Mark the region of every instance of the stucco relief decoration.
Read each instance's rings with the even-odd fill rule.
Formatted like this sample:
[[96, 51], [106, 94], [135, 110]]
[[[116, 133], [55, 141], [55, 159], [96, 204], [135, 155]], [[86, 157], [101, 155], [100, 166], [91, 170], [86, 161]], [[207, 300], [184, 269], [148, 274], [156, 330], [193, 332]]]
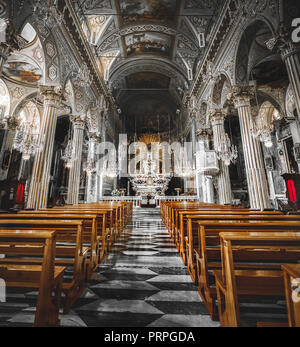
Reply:
[[48, 73], [49, 71], [49, 76], [50, 80], [54, 81], [57, 77], [57, 68], [53, 65], [52, 64], [49, 68]]
[[47, 42], [46, 45], [46, 51], [49, 56], [49, 57], [54, 58], [56, 55], [56, 50], [54, 46], [51, 42]]
[[19, 99], [23, 97], [24, 95], [24, 89], [20, 88], [21, 87], [17, 87], [15, 88], [11, 91], [12, 98], [13, 97], [15, 99]]
[[40, 63], [43, 63], [44, 61], [43, 51], [42, 50], [40, 46], [37, 46], [39, 47], [35, 47], [32, 51], [32, 54], [35, 59]]
[[295, 118], [294, 112], [296, 108], [294, 93], [292, 88], [291, 85], [290, 85], [287, 90], [286, 95], [286, 107], [287, 117], [293, 119]]

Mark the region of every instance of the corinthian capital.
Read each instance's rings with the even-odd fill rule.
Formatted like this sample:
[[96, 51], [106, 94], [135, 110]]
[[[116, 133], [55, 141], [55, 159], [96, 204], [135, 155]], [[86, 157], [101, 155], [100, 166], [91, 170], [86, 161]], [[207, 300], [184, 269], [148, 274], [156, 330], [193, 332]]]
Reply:
[[204, 141], [209, 139], [209, 136], [213, 135], [212, 134], [212, 130], [209, 128], [199, 128], [198, 130], [197, 128], [196, 134], [198, 138], [199, 141]]
[[63, 91], [62, 87], [58, 86], [45, 86], [41, 85], [40, 88], [40, 92], [43, 97], [44, 95], [44, 104], [57, 108], [59, 108], [63, 97]]
[[7, 129], [10, 130], [14, 131], [18, 127], [20, 123], [18, 119], [14, 117], [11, 117], [7, 119]]
[[266, 43], [267, 48], [272, 51], [276, 51], [280, 53], [283, 59], [284, 59], [289, 55], [299, 52], [299, 49], [297, 49], [296, 45], [292, 42], [291, 37], [291, 31], [282, 23], [280, 26], [278, 31], [274, 37], [273, 37], [268, 41]]
[[73, 124], [74, 128], [80, 128], [84, 129], [85, 124], [85, 120], [84, 117], [75, 115], [70, 115], [70, 120]]
[[98, 142], [98, 144], [101, 140], [101, 135], [97, 132], [89, 132], [88, 134], [90, 142], [91, 141]]
[[245, 106], [250, 106], [250, 101], [251, 99], [254, 95], [254, 87], [250, 86], [234, 86], [231, 91], [230, 96], [229, 96], [233, 102], [236, 108], [242, 107]]
[[224, 121], [227, 115], [227, 110], [225, 109], [210, 109], [209, 114], [209, 118], [211, 122], [212, 126], [219, 125], [225, 124], [224, 123]]

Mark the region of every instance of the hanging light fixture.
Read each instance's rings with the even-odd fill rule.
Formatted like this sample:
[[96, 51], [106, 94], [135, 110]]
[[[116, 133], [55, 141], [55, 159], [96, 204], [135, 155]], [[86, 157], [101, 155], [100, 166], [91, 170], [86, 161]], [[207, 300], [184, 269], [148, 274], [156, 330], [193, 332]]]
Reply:
[[228, 166], [232, 163], [236, 163], [235, 162], [238, 157], [238, 151], [236, 146], [231, 144], [231, 142], [227, 133], [225, 133], [225, 134], [221, 140], [219, 145], [217, 149], [216, 150], [217, 157], [218, 159], [223, 161], [226, 166]]
[[14, 141], [13, 148], [18, 151], [22, 153], [22, 160], [29, 160], [31, 155], [35, 155], [39, 151], [42, 149], [42, 141], [39, 142], [39, 132], [36, 131], [36, 124], [39, 124], [37, 119], [38, 115], [38, 111], [36, 105], [31, 101], [26, 107], [28, 114], [33, 114], [31, 120], [24, 120], [17, 129], [16, 135]]
[[73, 156], [73, 141], [71, 137], [71, 126], [69, 127], [68, 138], [68, 142], [63, 154], [61, 158], [65, 163], [65, 165], [67, 168], [71, 168], [72, 167], [72, 163], [74, 159]]

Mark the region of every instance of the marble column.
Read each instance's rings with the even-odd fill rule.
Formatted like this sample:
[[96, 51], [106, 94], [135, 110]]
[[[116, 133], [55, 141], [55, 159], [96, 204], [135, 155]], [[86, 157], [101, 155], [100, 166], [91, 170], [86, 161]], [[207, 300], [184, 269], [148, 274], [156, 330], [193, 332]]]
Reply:
[[54, 140], [57, 120], [57, 110], [61, 102], [62, 92], [61, 87], [42, 86], [40, 91], [44, 99], [44, 109], [41, 122], [39, 142], [38, 145], [42, 149], [36, 153], [33, 168], [27, 203], [27, 208], [38, 209], [47, 207], [49, 185], [51, 165], [52, 161]]
[[253, 94], [253, 90], [249, 87], [234, 87], [232, 93], [234, 104], [238, 111], [240, 123], [241, 133], [245, 163], [248, 187], [249, 199], [251, 208], [263, 210], [270, 207], [268, 187], [261, 146], [259, 140], [255, 139], [250, 132], [251, 124], [251, 110], [250, 99]]
[[289, 79], [293, 89], [295, 98], [295, 102], [298, 115], [300, 121], [300, 71], [299, 50], [299, 46], [298, 48], [289, 40], [284, 40], [282, 44], [279, 48], [281, 55], [286, 67], [288, 73]]
[[81, 165], [83, 142], [83, 134], [85, 122], [80, 116], [71, 116], [70, 118], [73, 124], [73, 138], [72, 142], [73, 150], [72, 156], [73, 160], [72, 161], [72, 165], [69, 171], [68, 189], [67, 200], [67, 204], [78, 204], [79, 200], [80, 179], [81, 169]]
[[97, 147], [100, 141], [100, 137], [97, 133], [93, 132], [89, 132], [89, 137], [88, 160], [92, 162], [95, 167], [95, 172], [91, 172], [87, 174], [87, 192], [86, 196], [87, 198], [87, 202], [97, 202], [98, 198], [99, 190], [100, 186], [99, 181], [100, 177], [97, 169]]
[[[1, 159], [0, 163], [1, 167], [0, 172], [0, 181], [7, 179], [7, 176], [10, 164], [11, 156], [13, 148], [14, 141], [17, 129], [17, 127], [19, 124], [18, 120], [15, 118], [11, 118], [7, 120], [7, 128], [5, 131], [5, 133], [3, 141], [3, 146], [1, 152]], [[7, 168], [3, 170], [2, 166], [4, 158], [6, 155], [10, 155], [8, 159], [6, 159], [7, 163]]]
[[197, 173], [196, 173], [197, 195], [199, 200], [204, 202], [208, 202], [208, 197], [207, 192], [208, 190], [206, 176], [202, 171], [201, 173], [201, 169], [203, 169], [205, 152], [209, 149], [209, 136], [208, 129], [198, 129], [196, 133], [198, 142], [198, 150], [196, 154], [196, 169]]
[[[230, 178], [229, 173], [229, 167], [225, 164], [223, 160], [219, 160], [219, 169], [220, 169], [218, 177], [218, 186], [219, 204], [232, 204], [232, 195]], [[226, 115], [224, 110], [218, 110], [214, 109], [216, 110], [211, 110], [210, 118], [213, 132], [214, 148], [216, 152], [221, 144], [221, 143], [225, 136], [224, 121]]]

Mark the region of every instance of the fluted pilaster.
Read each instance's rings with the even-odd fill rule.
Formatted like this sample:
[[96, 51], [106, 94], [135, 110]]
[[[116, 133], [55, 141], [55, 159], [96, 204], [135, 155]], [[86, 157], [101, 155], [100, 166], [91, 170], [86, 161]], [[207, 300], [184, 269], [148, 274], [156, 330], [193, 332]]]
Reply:
[[241, 87], [235, 87], [233, 90], [233, 100], [236, 108], [237, 108], [239, 116], [245, 163], [248, 186], [250, 204], [251, 208], [260, 209], [262, 210], [270, 207], [268, 188], [267, 180], [264, 165], [261, 146], [260, 142], [252, 136], [250, 131], [251, 125], [251, 111], [250, 98], [254, 91], [248, 87], [243, 88]]
[[[231, 185], [228, 166], [225, 164], [223, 160], [219, 160], [219, 165], [220, 171], [218, 177], [218, 182], [219, 204], [232, 204], [232, 194]], [[224, 121], [226, 114], [224, 110], [211, 110], [210, 118], [212, 126], [213, 133], [214, 145], [215, 150], [217, 150], [221, 144], [225, 136]]]
[[[100, 185], [98, 171], [94, 171], [96, 172], [88, 173], [87, 178], [87, 195], [86, 193], [87, 202], [97, 202]], [[101, 137], [96, 133], [89, 133], [89, 139], [88, 158], [88, 162], [90, 159], [94, 164], [96, 169], [97, 165], [96, 161], [97, 159], [97, 147], [100, 141]]]
[[68, 190], [67, 201], [68, 204], [78, 204], [79, 198], [80, 179], [81, 167], [82, 152], [83, 142], [84, 120], [80, 117], [70, 116], [71, 120], [73, 124], [73, 158], [72, 165], [69, 172]]
[[59, 107], [61, 101], [62, 91], [60, 87], [41, 86], [40, 91], [44, 98], [44, 107], [43, 116], [42, 116], [38, 146], [40, 146], [41, 150], [37, 152], [35, 157], [27, 204], [27, 208], [39, 209], [47, 207], [48, 194], [50, 177], [50, 172], [52, 159], [57, 117], [56, 112]]
[[206, 150], [209, 150], [209, 142], [210, 130], [206, 128], [196, 130], [196, 134], [198, 142], [197, 163], [197, 174], [196, 178], [197, 189], [197, 193], [199, 200], [208, 203], [214, 203], [214, 192], [212, 182], [212, 176], [205, 175], [201, 170], [202, 169], [201, 164], [201, 159], [205, 154]]

